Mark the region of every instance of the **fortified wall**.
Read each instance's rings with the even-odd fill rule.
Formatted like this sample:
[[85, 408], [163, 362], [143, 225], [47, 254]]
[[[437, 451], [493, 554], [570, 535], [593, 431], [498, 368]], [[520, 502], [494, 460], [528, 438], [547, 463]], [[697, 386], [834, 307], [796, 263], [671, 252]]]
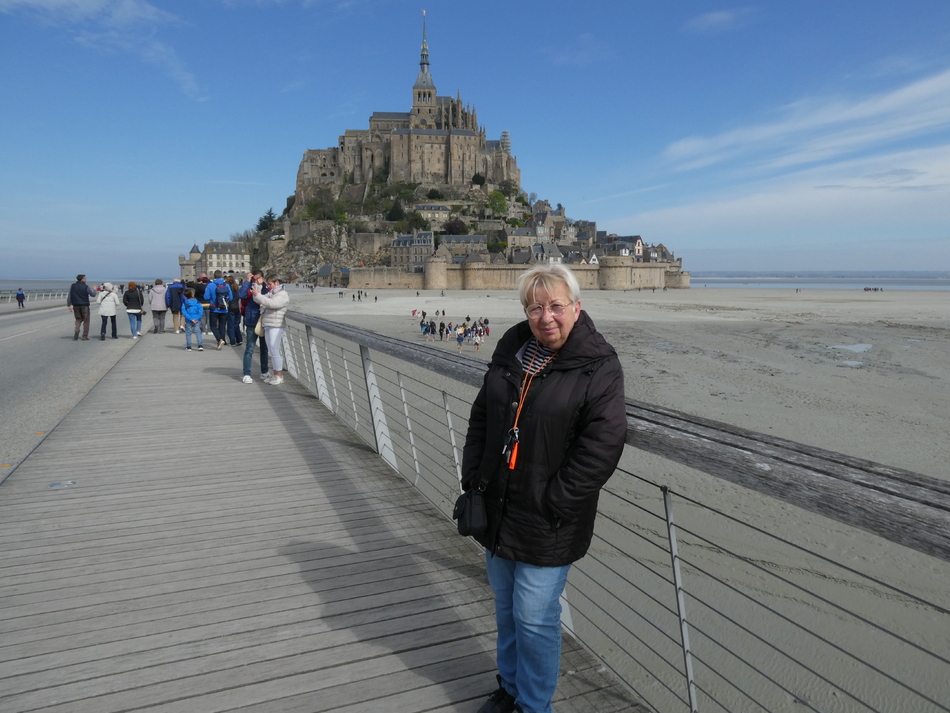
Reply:
[[[519, 276], [532, 266], [478, 263], [451, 264], [443, 257], [433, 257], [425, 260], [425, 273], [409, 273], [402, 268], [382, 267], [350, 269], [349, 287], [353, 289], [500, 290], [516, 290]], [[602, 258], [599, 265], [568, 265], [575, 274], [582, 290], [629, 290], [641, 288], [652, 289], [684, 289], [690, 287], [690, 273], [679, 270], [680, 263], [636, 263], [632, 257]]]

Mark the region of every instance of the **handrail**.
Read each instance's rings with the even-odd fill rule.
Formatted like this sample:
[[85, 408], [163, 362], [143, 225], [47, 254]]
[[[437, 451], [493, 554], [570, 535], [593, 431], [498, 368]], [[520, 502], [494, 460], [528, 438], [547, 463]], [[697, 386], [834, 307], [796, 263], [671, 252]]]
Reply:
[[[65, 299], [69, 293], [69, 288], [51, 288], [49, 289], [31, 289], [25, 291], [25, 301], [35, 301], [53, 299]], [[0, 304], [5, 303], [11, 303], [16, 301], [17, 290], [0, 290]]]
[[[895, 468], [771, 436], [627, 398], [628, 445], [655, 454], [738, 485], [865, 530], [889, 540], [950, 562], [950, 483], [910, 471]], [[485, 361], [440, 350], [293, 311], [287, 314], [290, 318], [366, 347], [420, 366], [471, 386], [480, 386], [486, 369]]]
[[[950, 640], [950, 607], [941, 603], [950, 574], [950, 484], [933, 478], [629, 399], [627, 449], [600, 499], [600, 512], [590, 553], [574, 565], [564, 599], [563, 625], [657, 712], [780, 710], [840, 711], [891, 711], [950, 711]], [[287, 370], [448, 518], [459, 488], [460, 452], [470, 405], [486, 371], [486, 361], [292, 311], [284, 344]]]

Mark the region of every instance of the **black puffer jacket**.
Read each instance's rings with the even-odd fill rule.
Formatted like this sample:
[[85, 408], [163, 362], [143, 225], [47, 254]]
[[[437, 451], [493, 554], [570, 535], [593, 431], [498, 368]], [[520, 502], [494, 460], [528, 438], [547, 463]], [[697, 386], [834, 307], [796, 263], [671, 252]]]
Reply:
[[534, 378], [519, 420], [520, 443], [516, 468], [510, 471], [502, 456], [503, 439], [513, 424], [524, 371], [516, 355], [532, 334], [526, 321], [511, 328], [500, 340], [481, 389], [473, 404], [463, 457], [463, 488], [468, 490], [478, 482], [484, 471], [492, 474], [486, 493], [488, 531], [476, 540], [493, 553], [505, 558], [538, 566], [563, 566], [583, 557], [590, 545], [600, 490], [615, 469], [621, 455], [627, 429], [622, 368], [614, 350], [596, 330], [588, 315], [582, 311], [568, 338], [554, 360]]

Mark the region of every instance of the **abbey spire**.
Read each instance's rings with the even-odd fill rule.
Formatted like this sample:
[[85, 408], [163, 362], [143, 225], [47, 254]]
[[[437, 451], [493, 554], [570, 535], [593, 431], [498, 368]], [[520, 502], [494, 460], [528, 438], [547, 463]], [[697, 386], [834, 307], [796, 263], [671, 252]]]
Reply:
[[436, 88], [429, 70], [429, 62], [426, 29], [425, 10], [423, 10], [424, 21], [423, 26], [423, 35], [420, 62], [420, 70], [413, 88], [413, 114], [433, 114], [436, 102]]

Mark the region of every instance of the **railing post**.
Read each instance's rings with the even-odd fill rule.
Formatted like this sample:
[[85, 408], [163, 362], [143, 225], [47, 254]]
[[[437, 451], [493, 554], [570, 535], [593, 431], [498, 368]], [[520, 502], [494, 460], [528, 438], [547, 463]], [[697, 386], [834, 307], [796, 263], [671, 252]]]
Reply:
[[401, 372], [396, 372], [398, 386], [399, 386], [406, 422], [416, 476], [413, 485], [418, 487], [418, 482], [421, 476], [414, 437], [411, 422], [410, 415]]
[[320, 401], [332, 411], [332, 407], [319, 353], [319, 349], [311, 327], [308, 324], [305, 328], [310, 356], [313, 367], [314, 377], [317, 395]]
[[459, 492], [462, 492], [461, 482], [462, 478], [461, 464], [459, 455], [452, 421], [447, 392], [442, 391], [443, 401], [450, 438], [456, 469], [459, 486]]
[[290, 375], [296, 380], [300, 381], [296, 365], [293, 350], [293, 343], [288, 329], [285, 329], [282, 338], [282, 349], [284, 353], [287, 369]]
[[698, 713], [698, 706], [697, 702], [688, 632], [688, 625], [686, 617], [685, 601], [676, 536], [676, 530], [673, 515], [671, 494], [668, 486], [661, 486], [663, 496], [675, 587], [687, 684], [690, 709], [691, 713]]
[[336, 382], [335, 374], [333, 370], [332, 361], [330, 354], [328, 342], [324, 341], [324, 347], [328, 371], [330, 375], [331, 384], [333, 391], [333, 395], [336, 407], [335, 409], [331, 408], [338, 416], [341, 408], [339, 394]]
[[399, 472], [398, 466], [391, 440], [386, 419], [385, 408], [376, 379], [372, 358], [368, 347], [360, 345], [360, 352], [363, 369], [376, 444], [376, 451], [393, 469]]
[[342, 358], [347, 385], [351, 399], [351, 403], [354, 417], [354, 430], [358, 432], [359, 419], [355, 396], [352, 381], [350, 374], [345, 350], [341, 347]]

